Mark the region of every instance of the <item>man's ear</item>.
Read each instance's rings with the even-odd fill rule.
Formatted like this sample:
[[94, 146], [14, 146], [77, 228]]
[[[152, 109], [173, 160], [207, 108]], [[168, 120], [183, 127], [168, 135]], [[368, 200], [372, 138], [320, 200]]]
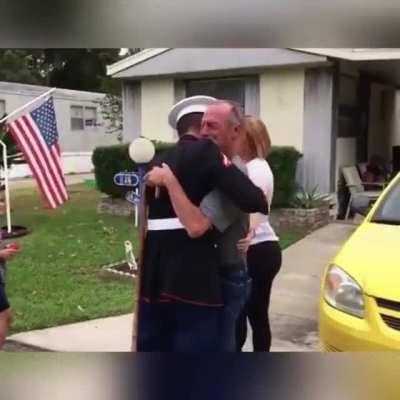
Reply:
[[240, 125], [236, 125], [233, 129], [232, 139], [236, 141], [239, 137], [240, 137], [241, 133]]

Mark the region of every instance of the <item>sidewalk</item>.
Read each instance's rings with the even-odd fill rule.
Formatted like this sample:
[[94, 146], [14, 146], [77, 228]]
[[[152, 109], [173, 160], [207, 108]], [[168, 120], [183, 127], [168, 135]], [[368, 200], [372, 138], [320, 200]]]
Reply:
[[[321, 276], [325, 267], [336, 253], [342, 244], [354, 230], [355, 225], [333, 223], [313, 233], [284, 251], [282, 269], [275, 281], [271, 303], [271, 324], [273, 332], [273, 344], [272, 351], [318, 351], [317, 326], [317, 315]], [[19, 333], [7, 339], [24, 345], [37, 347], [53, 351], [98, 352], [121, 352], [130, 350], [130, 346], [132, 323], [132, 314], [84, 322], [35, 331]], [[251, 351], [249, 338], [245, 346], [245, 351]]]
[[130, 351], [131, 336], [132, 328], [132, 314], [127, 315], [105, 318], [40, 330], [20, 333], [7, 338], [15, 342], [35, 347], [53, 351], [84, 352], [121, 352]]

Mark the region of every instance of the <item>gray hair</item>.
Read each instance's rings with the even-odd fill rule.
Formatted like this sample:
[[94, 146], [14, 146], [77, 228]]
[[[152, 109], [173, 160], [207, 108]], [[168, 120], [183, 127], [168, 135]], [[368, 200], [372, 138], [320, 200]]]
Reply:
[[229, 106], [230, 108], [229, 122], [236, 126], [241, 125], [244, 119], [244, 112], [242, 106], [237, 102], [230, 100], [225, 100], [221, 99], [212, 104], [225, 104]]

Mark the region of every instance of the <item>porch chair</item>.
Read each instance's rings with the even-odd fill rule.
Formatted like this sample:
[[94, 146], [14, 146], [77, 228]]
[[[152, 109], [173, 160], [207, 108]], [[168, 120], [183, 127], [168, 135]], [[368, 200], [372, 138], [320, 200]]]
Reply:
[[[347, 186], [350, 192], [350, 197], [347, 209], [345, 218], [348, 219], [351, 209], [351, 208], [355, 202], [366, 204], [368, 206], [372, 201], [377, 200], [383, 189], [386, 183], [382, 182], [362, 182], [358, 171], [355, 166], [342, 167], [342, 172]], [[380, 188], [380, 190], [368, 191], [365, 190], [364, 185], [373, 186]]]

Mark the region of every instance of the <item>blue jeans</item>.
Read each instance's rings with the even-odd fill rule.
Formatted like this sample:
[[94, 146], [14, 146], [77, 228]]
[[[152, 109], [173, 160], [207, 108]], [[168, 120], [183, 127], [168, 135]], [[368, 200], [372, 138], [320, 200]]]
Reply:
[[244, 266], [243, 269], [231, 270], [221, 268], [220, 276], [224, 305], [220, 315], [219, 330], [219, 338], [218, 351], [232, 352], [236, 352], [236, 326], [238, 318], [248, 299], [251, 291], [251, 280], [247, 274], [247, 270]]
[[216, 351], [217, 346], [218, 328], [219, 317], [221, 312], [222, 307], [216, 307], [200, 306], [177, 302], [169, 303], [141, 303], [140, 308], [137, 341], [137, 351], [142, 352], [203, 352]]

